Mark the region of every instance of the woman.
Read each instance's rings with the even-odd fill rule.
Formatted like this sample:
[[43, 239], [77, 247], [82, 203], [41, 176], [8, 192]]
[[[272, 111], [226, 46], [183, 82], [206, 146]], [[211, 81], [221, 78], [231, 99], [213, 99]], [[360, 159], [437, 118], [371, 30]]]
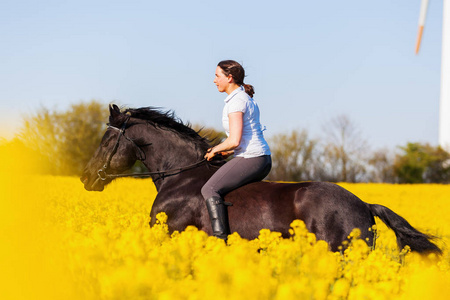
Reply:
[[230, 232], [228, 222], [227, 209], [222, 198], [225, 194], [248, 183], [262, 180], [267, 176], [272, 166], [270, 149], [263, 136], [263, 131], [260, 121], [260, 114], [258, 106], [253, 99], [254, 90], [252, 86], [244, 83], [245, 71], [239, 63], [231, 60], [220, 61], [216, 69], [214, 82], [221, 93], [225, 91], [228, 95], [225, 100], [222, 118], [222, 123], [228, 137], [221, 143], [207, 151], [205, 157], [208, 161], [218, 154], [226, 157], [234, 153], [235, 157], [222, 166], [208, 181], [203, 187], [201, 191], [206, 202], [214, 236], [226, 240]]

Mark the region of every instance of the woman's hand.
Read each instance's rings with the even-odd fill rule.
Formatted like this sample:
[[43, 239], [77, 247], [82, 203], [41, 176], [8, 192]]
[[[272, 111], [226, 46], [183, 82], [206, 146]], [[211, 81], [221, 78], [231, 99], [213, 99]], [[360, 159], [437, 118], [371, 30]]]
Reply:
[[225, 159], [229, 157], [229, 156], [234, 154], [234, 150], [225, 151], [217, 152], [212, 149], [214, 148], [209, 148], [207, 151], [207, 152], [204, 157], [205, 158], [209, 161], [213, 159], [212, 158], [218, 155], [222, 156], [223, 159]]
[[234, 154], [234, 150], [231, 150], [227, 151], [223, 151], [219, 153], [217, 153], [223, 157], [223, 159], [225, 159]]
[[209, 148], [206, 153], [204, 157], [205, 159], [206, 157], [207, 161], [211, 161], [214, 156], [216, 156], [217, 152], [214, 151], [214, 148]]

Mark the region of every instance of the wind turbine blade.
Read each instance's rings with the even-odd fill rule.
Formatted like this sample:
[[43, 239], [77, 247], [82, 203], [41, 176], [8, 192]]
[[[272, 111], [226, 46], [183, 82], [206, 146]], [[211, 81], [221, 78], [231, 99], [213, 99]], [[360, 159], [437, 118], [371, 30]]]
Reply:
[[425, 23], [428, 5], [429, 0], [422, 0], [421, 5], [419, 19], [419, 24], [417, 40], [416, 45], [416, 54], [418, 54], [420, 47], [423, 31]]

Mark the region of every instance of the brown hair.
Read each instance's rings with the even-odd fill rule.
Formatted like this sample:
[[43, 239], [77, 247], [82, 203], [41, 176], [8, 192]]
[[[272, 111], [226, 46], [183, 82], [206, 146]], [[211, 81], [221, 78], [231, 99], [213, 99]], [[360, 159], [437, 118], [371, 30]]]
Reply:
[[237, 85], [245, 87], [244, 88], [246, 93], [252, 98], [255, 92], [253, 86], [248, 84], [244, 84], [245, 71], [243, 67], [237, 62], [233, 60], [225, 60], [220, 62], [219, 62], [218, 66], [221, 68], [225, 76], [232, 75], [234, 81]]

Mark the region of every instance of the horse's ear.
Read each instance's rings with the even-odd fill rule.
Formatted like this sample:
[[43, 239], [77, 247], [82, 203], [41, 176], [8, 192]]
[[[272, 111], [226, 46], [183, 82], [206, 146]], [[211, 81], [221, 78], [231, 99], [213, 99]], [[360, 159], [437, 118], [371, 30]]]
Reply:
[[118, 106], [114, 104], [111, 104], [109, 107], [110, 115], [113, 119], [114, 118], [119, 115], [121, 114], [120, 110]]
[[120, 118], [121, 114], [120, 109], [117, 105], [113, 104], [112, 103], [109, 107], [110, 114], [109, 119], [109, 123], [111, 124], [115, 124], [120, 122]]

